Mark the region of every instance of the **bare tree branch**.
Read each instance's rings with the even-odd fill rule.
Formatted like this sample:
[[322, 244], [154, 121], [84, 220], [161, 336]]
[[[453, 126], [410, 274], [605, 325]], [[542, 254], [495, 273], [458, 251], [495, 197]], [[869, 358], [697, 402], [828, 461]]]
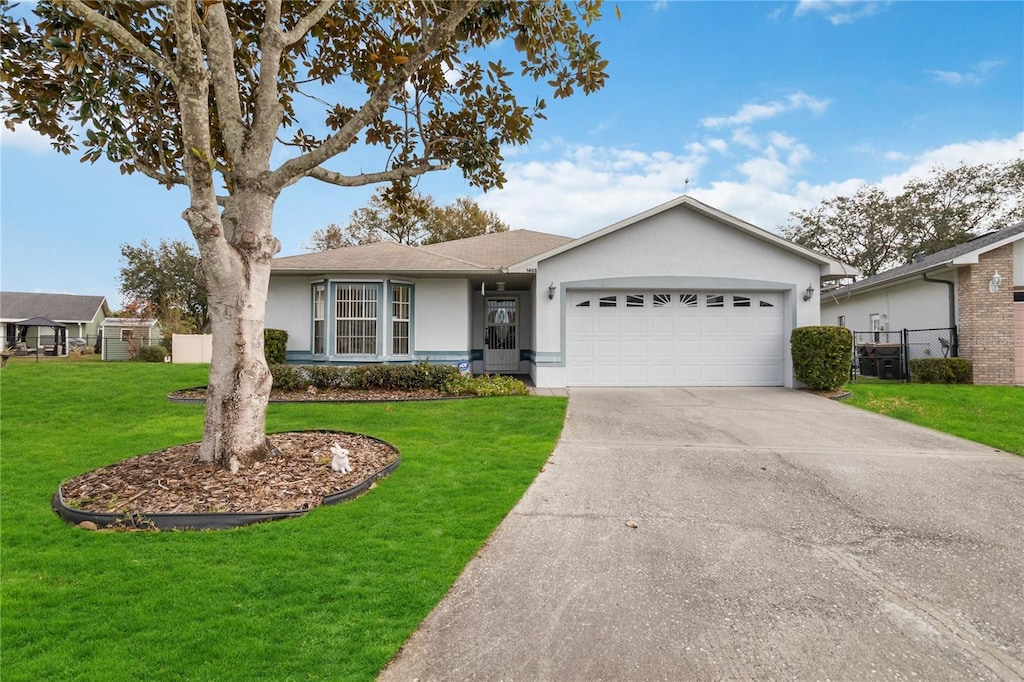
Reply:
[[305, 176], [338, 186], [351, 187], [393, 181], [408, 177], [416, 177], [430, 172], [446, 170], [451, 167], [451, 163], [433, 164], [425, 160], [413, 166], [405, 166], [374, 173], [364, 173], [357, 175], [345, 175], [318, 167], [314, 167]]

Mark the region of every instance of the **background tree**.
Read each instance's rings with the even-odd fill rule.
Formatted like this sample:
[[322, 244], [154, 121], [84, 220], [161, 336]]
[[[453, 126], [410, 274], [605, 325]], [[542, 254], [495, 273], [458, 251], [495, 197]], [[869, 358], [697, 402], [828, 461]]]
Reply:
[[389, 240], [408, 245], [429, 244], [508, 230], [508, 226], [492, 211], [486, 211], [468, 197], [459, 197], [453, 204], [442, 207], [435, 206], [431, 197], [425, 197], [414, 192], [397, 199], [382, 191], [378, 191], [370, 199], [367, 206], [353, 211], [346, 226], [331, 223], [313, 233], [308, 250], [319, 251]]
[[910, 262], [917, 253], [930, 254], [964, 242], [978, 235], [1024, 219], [1024, 159], [1009, 162], [959, 166], [951, 169], [936, 166], [926, 178], [910, 180], [900, 193], [892, 197], [879, 187], [863, 186], [851, 197], [842, 196], [824, 200], [816, 208], [792, 213], [788, 224], [782, 228], [784, 236], [798, 243], [855, 266], [870, 275]]
[[496, 212], [481, 208], [475, 201], [468, 197], [459, 197], [452, 204], [442, 207], [435, 207], [430, 213], [427, 224], [427, 234], [422, 243], [427, 244], [449, 241], [509, 230], [509, 226], [501, 220]]
[[167, 332], [191, 333], [204, 331], [208, 324], [207, 296], [198, 254], [190, 244], [179, 240], [161, 240], [159, 247], [153, 249], [144, 239], [138, 247], [122, 243], [121, 254], [124, 264], [119, 273], [120, 289], [128, 301], [148, 303]]
[[[377, 0], [267, 0], [263, 2], [172, 0], [162, 2], [53, 0], [32, 5], [33, 20], [21, 20], [5, 0], [0, 0], [3, 69], [0, 78], [0, 112], [9, 128], [20, 122], [51, 138], [55, 148], [68, 154], [81, 144], [85, 162], [106, 158], [126, 173], [141, 172], [166, 185], [187, 185], [190, 202], [183, 214], [201, 252], [213, 334], [213, 353], [200, 458], [235, 469], [269, 453], [264, 420], [272, 379], [263, 354], [263, 333], [271, 260], [281, 247], [272, 232], [272, 211], [282, 191], [306, 177], [340, 187], [385, 183], [408, 187], [411, 178], [457, 165], [469, 183], [485, 189], [503, 184], [502, 146], [526, 144], [546, 104], [538, 97], [530, 107], [516, 99], [510, 67], [484, 58], [486, 45], [502, 40], [518, 52], [517, 77], [551, 85], [555, 98], [592, 92], [604, 85], [606, 64], [586, 27], [601, 16], [598, 0], [523, 2], [515, 0], [384, 2]], [[360, 168], [367, 167], [366, 152], [380, 151], [372, 170], [346, 171], [345, 154], [360, 148]]]

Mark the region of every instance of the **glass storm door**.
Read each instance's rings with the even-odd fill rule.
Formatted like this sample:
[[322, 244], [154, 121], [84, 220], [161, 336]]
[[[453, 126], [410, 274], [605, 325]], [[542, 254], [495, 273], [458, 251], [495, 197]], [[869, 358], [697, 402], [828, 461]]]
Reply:
[[505, 297], [501, 298], [486, 298], [485, 307], [484, 351], [484, 368], [486, 372], [517, 372], [519, 368], [518, 319], [518, 299]]

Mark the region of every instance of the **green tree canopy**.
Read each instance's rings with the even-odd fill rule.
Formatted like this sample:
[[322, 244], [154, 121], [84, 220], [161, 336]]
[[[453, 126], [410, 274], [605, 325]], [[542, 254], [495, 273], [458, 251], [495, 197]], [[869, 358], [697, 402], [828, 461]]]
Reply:
[[[342, 188], [388, 182], [403, 192], [416, 176], [457, 166], [470, 184], [485, 189], [503, 185], [502, 148], [527, 143], [546, 105], [530, 81], [558, 98], [597, 91], [605, 83], [607, 65], [587, 27], [601, 16], [599, 0], [524, 2], [516, 0], [417, 1], [365, 0], [203, 0], [53, 0], [30, 5], [31, 15], [0, 0], [0, 111], [8, 129], [21, 122], [47, 137], [64, 154], [79, 149], [85, 162], [107, 159], [126, 173], [141, 172], [167, 186], [187, 185], [190, 202], [182, 214], [198, 244], [208, 296], [214, 345], [200, 458], [236, 470], [269, 452], [264, 420], [272, 379], [262, 351], [271, 262], [281, 245], [272, 232], [273, 210], [283, 190], [307, 178]], [[516, 54], [509, 65], [485, 48], [497, 42]]]
[[919, 253], [926, 255], [957, 245], [978, 235], [1024, 219], [1024, 159], [1009, 162], [959, 166], [951, 169], [936, 166], [926, 178], [909, 181], [895, 197], [876, 186], [861, 186], [852, 197], [841, 196], [827, 199], [812, 210], [793, 212], [783, 231], [784, 236], [800, 244], [854, 266], [870, 275], [910, 262]]
[[155, 312], [165, 330], [187, 333], [204, 331], [208, 324], [207, 294], [198, 253], [190, 244], [179, 240], [161, 240], [159, 246], [154, 249], [144, 240], [137, 246], [122, 243], [121, 254], [124, 264], [119, 273], [120, 290], [129, 302]]
[[508, 225], [503, 222], [495, 212], [482, 209], [476, 202], [467, 197], [460, 197], [448, 206], [436, 207], [432, 198], [411, 192], [398, 199], [386, 191], [378, 190], [370, 199], [367, 205], [352, 212], [346, 225], [331, 223], [313, 233], [308, 250], [319, 251], [389, 240], [408, 245], [430, 244], [509, 230]]

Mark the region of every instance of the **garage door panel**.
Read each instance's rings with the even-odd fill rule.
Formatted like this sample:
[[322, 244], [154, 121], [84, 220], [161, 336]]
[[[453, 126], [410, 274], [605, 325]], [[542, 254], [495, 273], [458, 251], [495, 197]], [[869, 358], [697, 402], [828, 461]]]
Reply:
[[648, 359], [650, 354], [648, 341], [645, 339], [624, 339], [621, 344], [622, 352], [622, 358], [625, 360], [644, 360]]
[[659, 309], [658, 314], [652, 314], [648, 321], [649, 331], [652, 335], [671, 335], [676, 331], [674, 317], [662, 314]]
[[569, 307], [566, 312], [568, 385], [770, 385], [783, 384], [785, 318], [780, 293], [715, 292], [711, 294], [678, 291], [644, 292], [596, 292], [572, 292], [568, 300], [616, 300], [617, 306]]
[[622, 321], [622, 333], [625, 335], [646, 335], [648, 332], [647, 318], [630, 315], [625, 315]]
[[675, 342], [670, 338], [654, 338], [649, 341], [649, 351], [651, 360], [672, 360], [675, 356]]
[[727, 334], [729, 331], [729, 324], [730, 320], [727, 316], [720, 314], [707, 314], [701, 318], [701, 332], [705, 334]]
[[622, 329], [622, 322], [621, 318], [613, 314], [609, 314], [605, 316], [599, 316], [594, 322], [594, 332], [599, 335], [603, 335], [620, 334]]

